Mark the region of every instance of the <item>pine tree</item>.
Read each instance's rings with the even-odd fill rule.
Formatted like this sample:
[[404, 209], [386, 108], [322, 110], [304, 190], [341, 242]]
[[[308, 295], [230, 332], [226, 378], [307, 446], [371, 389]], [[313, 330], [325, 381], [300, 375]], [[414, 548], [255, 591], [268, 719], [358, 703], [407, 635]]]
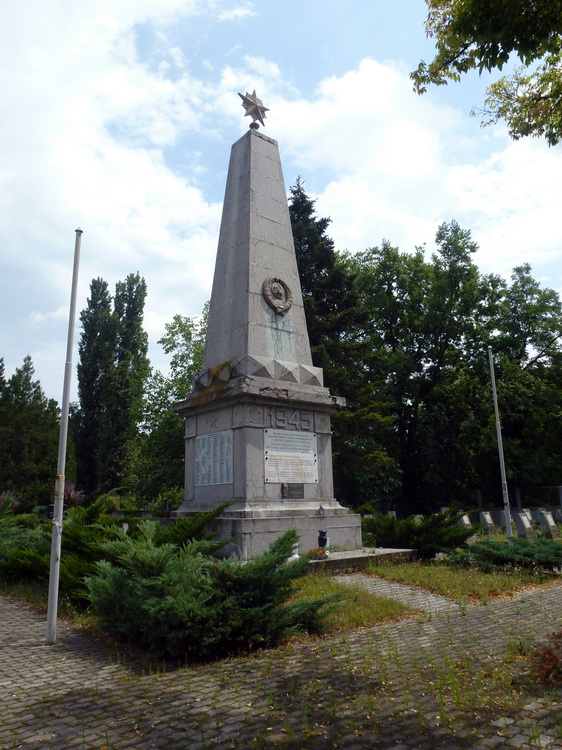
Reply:
[[314, 364], [323, 368], [325, 383], [333, 394], [346, 397], [347, 410], [333, 415], [333, 449], [335, 490], [338, 497], [345, 505], [356, 507], [371, 499], [375, 492], [380, 496], [386, 493], [379, 483], [388, 472], [390, 460], [381, 444], [381, 439], [389, 428], [389, 420], [373, 402], [372, 391], [361, 363], [368, 357], [370, 344], [364, 335], [368, 312], [358, 301], [355, 271], [347, 258], [336, 252], [333, 241], [326, 233], [331, 219], [315, 217], [315, 201], [306, 194], [301, 182], [298, 178], [295, 186], [290, 189], [290, 214], [308, 331]]
[[[39, 381], [34, 379], [34, 369], [31, 357], [26, 356], [21, 368], [17, 368], [13, 376], [6, 381], [0, 392], [0, 491], [11, 490], [22, 502], [17, 510], [30, 511], [36, 505], [47, 506], [51, 501], [57, 464], [59, 428], [59, 411], [56, 401], [46, 398]], [[72, 471], [72, 459], [68, 470]]]

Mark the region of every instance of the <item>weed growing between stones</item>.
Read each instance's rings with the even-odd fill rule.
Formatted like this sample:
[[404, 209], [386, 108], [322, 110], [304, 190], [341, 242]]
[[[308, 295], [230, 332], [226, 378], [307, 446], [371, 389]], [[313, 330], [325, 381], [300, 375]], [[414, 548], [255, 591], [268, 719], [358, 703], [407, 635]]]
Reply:
[[551, 645], [536, 650], [534, 654], [533, 674], [538, 681], [551, 684], [562, 685], [562, 630], [553, 635]]

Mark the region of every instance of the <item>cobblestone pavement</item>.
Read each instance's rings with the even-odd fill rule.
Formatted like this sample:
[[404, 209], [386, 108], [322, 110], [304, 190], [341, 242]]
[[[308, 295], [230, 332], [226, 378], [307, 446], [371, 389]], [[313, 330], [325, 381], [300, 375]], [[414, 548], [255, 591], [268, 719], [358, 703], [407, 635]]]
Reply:
[[375, 750], [487, 750], [491, 748], [562, 748], [561, 688], [538, 685], [528, 676], [529, 662], [514, 657], [544, 643], [551, 632], [562, 629], [562, 584], [535, 590], [484, 607], [455, 605], [411, 588], [356, 575], [345, 580], [424, 609], [425, 613], [399, 622], [317, 640], [293, 643], [276, 650], [202, 666], [140, 672], [138, 665], [85, 634], [59, 623], [57, 646], [45, 645], [45, 616], [7, 598], [0, 597], [0, 748], [112, 749], [155, 748], [202, 750], [206, 748], [253, 748]]

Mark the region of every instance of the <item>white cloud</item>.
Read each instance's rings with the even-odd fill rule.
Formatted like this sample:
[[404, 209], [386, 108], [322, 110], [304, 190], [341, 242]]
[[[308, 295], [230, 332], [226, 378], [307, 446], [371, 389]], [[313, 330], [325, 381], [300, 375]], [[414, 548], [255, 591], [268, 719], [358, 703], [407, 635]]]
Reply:
[[247, 7], [243, 6], [238, 7], [227, 11], [223, 11], [219, 13], [218, 20], [221, 21], [230, 21], [234, 20], [236, 21], [240, 20], [257, 15], [256, 13]]
[[354, 71], [322, 81], [311, 100], [277, 101], [270, 115], [277, 131], [284, 133], [281, 148], [301, 175], [313, 185], [319, 215], [332, 217], [330, 232], [338, 248], [359, 251], [379, 243], [384, 236], [407, 252], [424, 243], [431, 247], [438, 224], [455, 219], [471, 231], [482, 248], [476, 260], [484, 270], [507, 274], [514, 265], [527, 261], [542, 267], [562, 257], [562, 231], [559, 221], [559, 175], [562, 170], [562, 152], [535, 140], [513, 142], [503, 133], [485, 131], [487, 155], [480, 150], [482, 133], [475, 121], [464, 118], [460, 112], [429, 97], [414, 96], [407, 73], [394, 64], [385, 64], [366, 58]]
[[[165, 77], [165, 71], [151, 73], [138, 58], [133, 35], [133, 24], [145, 21], [168, 22], [174, 13], [199, 12], [207, 3], [182, 0], [143, 0], [132, 2], [30, 6], [26, 1], [9, 5], [0, 33], [2, 94], [10, 104], [10, 114], [0, 122], [3, 157], [0, 169], [0, 237], [5, 269], [14, 269], [2, 282], [10, 287], [2, 297], [11, 303], [3, 316], [13, 336], [2, 345], [8, 373], [21, 364], [24, 355], [31, 351], [38, 375], [49, 391], [58, 381], [57, 352], [64, 352], [74, 233], [77, 224], [84, 226], [78, 306], [84, 308], [90, 279], [101, 275], [112, 285], [137, 269], [146, 278], [149, 290], [145, 323], [154, 344], [163, 331], [163, 323], [179, 311], [197, 313], [208, 296], [221, 206], [208, 201], [198, 189], [173, 172], [166, 163], [161, 148], [175, 143], [179, 133], [198, 132], [209, 90], [184, 71], [175, 83]], [[179, 69], [183, 57], [172, 47], [170, 57]]]
[[[0, 284], [6, 335], [1, 347], [8, 375], [31, 352], [39, 378], [49, 394], [57, 396], [66, 340], [66, 321], [75, 227], [84, 227], [78, 309], [84, 307], [90, 279], [101, 275], [111, 285], [137, 269], [147, 280], [146, 322], [154, 365], [164, 367], [164, 359], [155, 343], [174, 314], [198, 315], [210, 291], [229, 146], [246, 128], [238, 92], [255, 90], [269, 108], [266, 133], [279, 141], [287, 182], [302, 174], [306, 189], [318, 198], [318, 214], [332, 216], [330, 231], [338, 248], [358, 251], [379, 243], [384, 236], [407, 251], [424, 242], [431, 244], [438, 223], [454, 218], [473, 231], [483, 250], [479, 259], [484, 269], [504, 273], [523, 259], [540, 265], [540, 275], [560, 281], [561, 230], [557, 219], [561, 152], [534, 141], [511, 143], [503, 134], [482, 134], [477, 123], [431, 97], [415, 97], [405, 68], [366, 58], [344, 74], [324, 78], [309, 99], [299, 94], [285, 64], [225, 35], [226, 25], [220, 24], [223, 55], [201, 60], [201, 72], [194, 74], [192, 60], [174, 36], [172, 21], [205, 15], [209, 26], [227, 12], [234, 21], [254, 14], [248, 4], [227, 11], [215, 0], [129, 0], [39, 4], [23, 0], [6, 5], [0, 30], [0, 80], [9, 115], [0, 121], [0, 247], [4, 271]], [[161, 60], [140, 58], [135, 36], [137, 24], [149, 25], [160, 47]], [[219, 197], [207, 188], [212, 177], [220, 184]]]
[[31, 312], [29, 317], [31, 322], [34, 324], [40, 324], [55, 320], [68, 320], [69, 316], [69, 308], [65, 305], [60, 305], [57, 309], [45, 312], [41, 312], [35, 311]]

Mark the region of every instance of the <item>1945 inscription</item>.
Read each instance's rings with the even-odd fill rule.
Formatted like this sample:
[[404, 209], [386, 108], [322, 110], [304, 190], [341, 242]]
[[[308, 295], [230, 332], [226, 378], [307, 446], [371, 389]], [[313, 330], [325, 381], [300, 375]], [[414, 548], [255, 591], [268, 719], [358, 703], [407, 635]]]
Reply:
[[311, 411], [286, 407], [271, 407], [267, 409], [266, 418], [266, 427], [307, 431], [313, 431], [313, 414]]

